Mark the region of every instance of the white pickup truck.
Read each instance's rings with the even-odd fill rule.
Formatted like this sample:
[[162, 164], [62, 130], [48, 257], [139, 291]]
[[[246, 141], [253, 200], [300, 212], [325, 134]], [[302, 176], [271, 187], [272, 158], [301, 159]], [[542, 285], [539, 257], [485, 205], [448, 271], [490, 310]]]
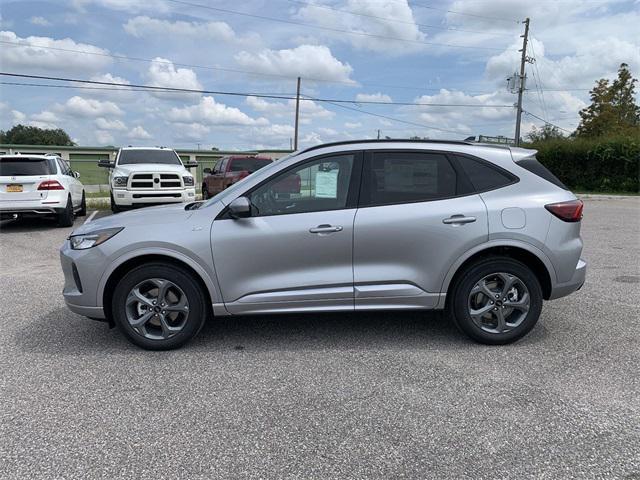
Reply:
[[109, 168], [109, 179], [111, 203], [111, 209], [115, 213], [127, 208], [162, 204], [194, 201], [196, 197], [194, 176], [189, 172], [188, 168], [196, 167], [197, 163], [183, 163], [175, 150], [161, 147], [152, 148], [146, 147], [127, 147], [119, 149], [115, 162], [105, 160], [99, 161], [99, 166]]

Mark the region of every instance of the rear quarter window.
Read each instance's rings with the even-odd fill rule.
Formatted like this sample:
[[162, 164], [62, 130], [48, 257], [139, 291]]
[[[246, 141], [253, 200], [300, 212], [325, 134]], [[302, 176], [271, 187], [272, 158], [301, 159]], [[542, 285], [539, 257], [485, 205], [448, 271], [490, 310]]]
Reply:
[[534, 174], [563, 189], [568, 190], [568, 189], [556, 176], [537, 160], [536, 157], [528, 157], [517, 161], [516, 164], [521, 167]]
[[471, 183], [475, 192], [479, 192], [497, 189], [515, 182], [518, 178], [484, 161], [469, 157], [457, 155], [456, 159], [460, 167]]

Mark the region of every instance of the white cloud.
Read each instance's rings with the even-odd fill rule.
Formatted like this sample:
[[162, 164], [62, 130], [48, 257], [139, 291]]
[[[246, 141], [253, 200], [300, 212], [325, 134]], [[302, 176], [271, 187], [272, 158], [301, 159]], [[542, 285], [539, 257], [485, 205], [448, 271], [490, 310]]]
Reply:
[[349, 129], [354, 129], [362, 127], [362, 123], [358, 122], [346, 122], [345, 121], [344, 126]]
[[50, 124], [54, 124], [58, 122], [58, 118], [56, 114], [47, 110], [40, 112], [31, 116], [31, 120]]
[[[262, 98], [251, 96], [247, 96], [245, 103], [255, 111], [263, 113], [269, 117], [274, 117], [278, 118], [287, 117], [293, 118], [295, 114], [295, 100], [291, 99], [284, 102], [276, 102], [268, 101]], [[310, 123], [315, 120], [324, 119], [330, 119], [334, 117], [334, 112], [328, 110], [311, 100], [304, 100], [300, 102], [300, 123]]]
[[[0, 41], [7, 42], [0, 49], [0, 63], [5, 70], [31, 71], [48, 72], [73, 72], [86, 74], [100, 70], [111, 63], [111, 58], [102, 55], [109, 54], [107, 50], [88, 44], [78, 43], [69, 38], [58, 40], [47, 37], [39, 37], [33, 36], [22, 38], [10, 31], [0, 31]], [[90, 52], [88, 53], [78, 53], [77, 51]], [[14, 46], [9, 44], [18, 44]]]
[[[198, 90], [202, 90], [202, 85], [198, 80], [196, 74], [193, 70], [186, 68], [176, 68], [172, 62], [166, 59], [160, 57], [156, 57], [151, 64], [147, 73], [148, 85], [162, 87], [178, 88]], [[151, 94], [160, 98], [185, 99], [196, 99], [200, 94], [185, 92], [162, 92], [158, 91]]]
[[294, 77], [299, 76], [313, 79], [339, 81], [351, 83], [356, 83], [349, 78], [353, 70], [349, 63], [344, 63], [335, 58], [328, 47], [320, 45], [301, 45], [292, 49], [275, 50], [265, 49], [258, 53], [240, 52], [235, 57], [236, 62], [245, 68], [262, 73]]
[[138, 126], [134, 127], [128, 135], [127, 134], [128, 138], [140, 140], [145, 140], [153, 138], [151, 134], [146, 131], [143, 127], [138, 125]]
[[94, 136], [98, 145], [112, 145], [116, 142], [115, 141], [114, 137], [107, 131], [99, 130], [94, 131]]
[[174, 134], [174, 138], [179, 141], [183, 140], [196, 142], [201, 141], [210, 133], [211, 129], [209, 126], [195, 122], [190, 123], [172, 123], [172, 130]]
[[360, 93], [356, 95], [356, 101], [361, 102], [369, 101], [382, 102], [391, 102], [392, 100], [390, 96], [386, 94], [381, 93], [369, 94]]
[[45, 18], [41, 16], [34, 16], [29, 19], [30, 23], [34, 25], [46, 27], [51, 26], [51, 22]]
[[[127, 89], [127, 87], [112, 86], [104, 85], [105, 86], [95, 85], [97, 89], [92, 91], [92, 96], [103, 98], [107, 98], [118, 102], [129, 101], [136, 97], [135, 92]], [[90, 76], [90, 80], [99, 82], [116, 83], [129, 85], [130, 83], [127, 79], [107, 73], [103, 73]]]
[[89, 99], [78, 96], [74, 96], [69, 99], [63, 104], [55, 104], [53, 108], [56, 112], [73, 117], [89, 118], [113, 116], [121, 116], [125, 114], [116, 104], [110, 101], [102, 101], [93, 99]]
[[[348, 42], [356, 48], [387, 54], [398, 55], [413, 53], [426, 47], [418, 43], [410, 43], [424, 41], [426, 37], [419, 29], [407, 0], [348, 0], [332, 5], [330, 9], [325, 5], [305, 5], [298, 10], [296, 17], [302, 20], [313, 23], [319, 26], [364, 33], [367, 35], [356, 35], [339, 32], [325, 34], [334, 40]], [[378, 37], [389, 37], [402, 39], [410, 42], [401, 42]], [[357, 15], [345, 13], [350, 12]]]
[[[143, 16], [137, 16], [127, 21], [123, 27], [126, 32], [135, 37], [140, 38], [154, 36], [169, 37], [173, 39], [177, 37], [183, 37], [193, 39], [200, 41], [215, 41], [228, 43], [233, 42], [244, 42], [250, 39], [247, 37], [238, 37], [233, 29], [225, 22], [214, 21], [206, 22], [171, 21]], [[258, 35], [254, 34], [250, 36], [256, 39]]]
[[206, 125], [264, 125], [269, 124], [267, 120], [263, 118], [253, 119], [236, 107], [229, 107], [221, 103], [217, 103], [213, 97], [209, 96], [201, 97], [199, 104], [183, 107], [184, 108], [174, 107], [166, 113], [166, 117], [170, 122], [187, 123], [200, 123]]
[[115, 131], [123, 131], [127, 130], [126, 125], [121, 120], [117, 119], [108, 119], [100, 117], [95, 120], [96, 127], [102, 130]]

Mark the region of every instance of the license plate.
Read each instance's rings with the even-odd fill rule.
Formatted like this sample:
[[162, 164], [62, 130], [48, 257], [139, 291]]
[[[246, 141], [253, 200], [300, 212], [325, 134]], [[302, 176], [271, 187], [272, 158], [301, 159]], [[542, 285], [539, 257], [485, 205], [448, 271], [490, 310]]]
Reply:
[[6, 190], [6, 192], [22, 192], [23, 190], [23, 185], [19, 184], [14, 184], [10, 185], [7, 185]]

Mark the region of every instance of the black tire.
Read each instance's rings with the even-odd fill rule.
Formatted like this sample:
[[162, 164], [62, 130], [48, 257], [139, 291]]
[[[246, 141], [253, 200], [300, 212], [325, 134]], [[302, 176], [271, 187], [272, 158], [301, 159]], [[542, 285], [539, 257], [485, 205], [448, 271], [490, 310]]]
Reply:
[[110, 195], [110, 205], [112, 213], [116, 214], [117, 213], [121, 212], [121, 208], [115, 203], [112, 192]]
[[[194, 337], [203, 326], [209, 311], [204, 293], [200, 285], [190, 272], [176, 265], [155, 262], [136, 267], [125, 275], [116, 286], [112, 300], [112, 316], [116, 325], [133, 344], [148, 350], [169, 350], [181, 347]], [[179, 332], [168, 338], [162, 339], [151, 339], [146, 337], [133, 328], [127, 318], [126, 300], [131, 290], [139, 284], [150, 279], [165, 279], [178, 286], [187, 297], [189, 311], [183, 327]]]
[[73, 225], [74, 221], [74, 214], [72, 201], [70, 195], [67, 200], [67, 204], [64, 209], [60, 209], [57, 213], [57, 223], [58, 227], [69, 227]]
[[210, 198], [206, 184], [203, 183], [202, 188], [202, 196], [203, 200], [206, 200]]
[[[491, 345], [499, 345], [512, 343], [523, 337], [534, 327], [538, 320], [542, 310], [543, 296], [540, 283], [534, 273], [523, 263], [508, 257], [494, 256], [480, 260], [466, 267], [460, 274], [450, 290], [452, 294], [448, 295], [447, 310], [458, 328], [474, 340], [480, 343]], [[528, 291], [529, 297], [529, 307], [524, 318], [517, 325], [508, 331], [494, 332], [489, 332], [478, 326], [471, 317], [470, 306], [472, 291], [483, 279], [498, 272], [502, 272], [517, 277]], [[499, 299], [493, 299], [498, 303]], [[497, 307], [489, 307], [495, 310]]]
[[80, 217], [83, 217], [87, 215], [86, 198], [85, 191], [83, 190], [82, 194], [82, 198], [80, 208], [76, 215]]

